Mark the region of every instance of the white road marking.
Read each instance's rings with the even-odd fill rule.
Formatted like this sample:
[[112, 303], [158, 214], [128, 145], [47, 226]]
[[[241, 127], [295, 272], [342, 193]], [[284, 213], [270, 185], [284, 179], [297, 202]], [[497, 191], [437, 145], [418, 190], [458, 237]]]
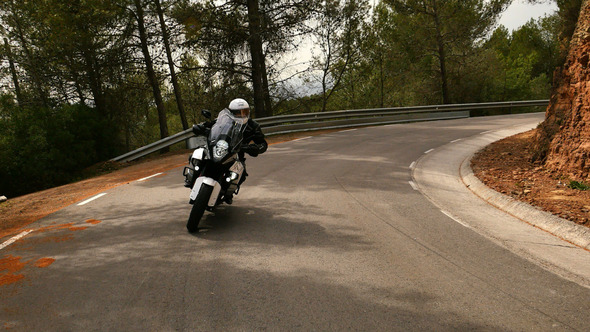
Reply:
[[463, 139], [457, 139], [450, 142], [451, 143], [455, 143], [462, 140]]
[[409, 167], [410, 169], [414, 169], [415, 167], [416, 163], [414, 160], [414, 163], [413, 161]]
[[309, 137], [305, 137], [293, 140], [290, 142], [293, 142], [305, 140], [310, 138], [313, 136], [307, 136]]
[[489, 131], [485, 131], [480, 133], [481, 135], [489, 133], [493, 131], [494, 130], [487, 130]]
[[441, 211], [441, 212], [456, 222], [463, 226], [467, 228], [471, 228], [471, 227], [458, 219], [450, 214], [442, 210]]
[[356, 129], [352, 129], [341, 131], [339, 132], [341, 133], [350, 132], [358, 130], [358, 128]]
[[427, 154], [435, 150], [433, 149], [431, 149], [426, 151], [425, 150], [424, 154]]
[[137, 180], [137, 182], [141, 182], [157, 176], [163, 174], [162, 172], [155, 174], [141, 179]]
[[0, 245], [0, 250], [4, 249], [6, 247], [22, 238], [32, 232], [32, 230], [26, 230], [28, 231], [24, 231], [8, 240]]
[[103, 196], [107, 194], [108, 193], [103, 193], [99, 194], [82, 202], [76, 205], [80, 206], [84, 205]]
[[409, 183], [414, 190], [418, 190], [418, 188], [416, 184], [412, 181], [409, 181]]

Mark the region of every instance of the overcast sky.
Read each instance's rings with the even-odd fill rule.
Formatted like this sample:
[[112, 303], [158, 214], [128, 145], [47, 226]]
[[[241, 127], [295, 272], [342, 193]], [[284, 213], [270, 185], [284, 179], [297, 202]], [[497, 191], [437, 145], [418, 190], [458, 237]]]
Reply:
[[554, 13], [557, 9], [557, 5], [552, 1], [548, 4], [540, 4], [534, 5], [528, 4], [523, 0], [518, 0], [513, 3], [503, 14], [499, 22], [501, 24], [510, 30], [516, 29], [528, 22], [532, 18], [537, 18]]

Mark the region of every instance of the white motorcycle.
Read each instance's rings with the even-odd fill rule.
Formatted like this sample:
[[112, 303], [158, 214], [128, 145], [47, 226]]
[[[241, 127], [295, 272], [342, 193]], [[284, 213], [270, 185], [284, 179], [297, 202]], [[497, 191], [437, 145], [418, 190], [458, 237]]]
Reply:
[[[192, 233], [198, 231], [198, 227], [205, 210], [212, 211], [214, 207], [230, 198], [239, 191], [239, 184], [245, 169], [243, 162], [239, 158], [238, 153], [242, 147], [243, 135], [246, 128], [248, 119], [234, 116], [229, 110], [224, 109], [219, 114], [217, 119], [210, 129], [203, 132], [207, 137], [206, 143], [196, 148], [189, 160], [189, 166], [184, 169], [183, 174], [185, 178], [185, 186], [192, 188], [189, 203], [193, 205], [188, 219], [187, 226], [188, 231]], [[203, 110], [203, 115], [210, 119], [212, 114]]]

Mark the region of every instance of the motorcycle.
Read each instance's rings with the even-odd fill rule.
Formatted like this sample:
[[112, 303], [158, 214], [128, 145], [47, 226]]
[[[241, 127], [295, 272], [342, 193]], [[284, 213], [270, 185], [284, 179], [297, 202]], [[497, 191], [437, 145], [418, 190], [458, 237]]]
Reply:
[[[240, 180], [244, 174], [245, 166], [238, 156], [242, 143], [243, 135], [247, 125], [247, 119], [236, 117], [229, 110], [224, 109], [219, 114], [214, 124], [211, 126], [211, 113], [207, 111], [202, 112], [205, 117], [209, 119], [207, 123], [210, 127], [200, 134], [207, 137], [206, 141], [196, 148], [189, 158], [189, 166], [185, 167], [183, 173], [185, 177], [185, 186], [191, 188], [189, 203], [193, 205], [186, 226], [189, 232], [196, 232], [201, 219], [205, 211], [210, 211], [233, 195], [238, 193]], [[209, 126], [200, 126], [201, 130]]]

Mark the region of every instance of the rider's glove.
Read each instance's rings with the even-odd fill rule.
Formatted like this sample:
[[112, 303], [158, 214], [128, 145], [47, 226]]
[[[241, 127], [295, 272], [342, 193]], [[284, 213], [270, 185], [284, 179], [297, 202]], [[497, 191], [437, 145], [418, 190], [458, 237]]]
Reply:
[[201, 135], [205, 134], [207, 129], [204, 124], [195, 124], [192, 129], [193, 133], [198, 136]]
[[258, 145], [254, 144], [249, 144], [244, 146], [243, 146], [241, 150], [246, 153], [253, 157], [259, 156], [258, 155], [259, 153], [259, 149]]

